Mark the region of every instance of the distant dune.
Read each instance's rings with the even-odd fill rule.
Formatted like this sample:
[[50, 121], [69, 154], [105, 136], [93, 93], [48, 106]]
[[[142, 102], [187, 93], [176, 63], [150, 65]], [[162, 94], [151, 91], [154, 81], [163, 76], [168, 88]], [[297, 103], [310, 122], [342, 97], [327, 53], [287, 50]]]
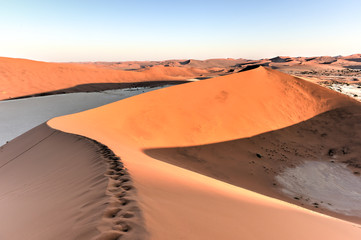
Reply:
[[5, 99], [53, 91], [93, 83], [126, 83], [150, 81], [175, 80], [182, 80], [196, 77], [205, 72], [204, 70], [176, 68], [178, 67], [166, 68], [159, 66], [140, 71], [128, 71], [100, 68], [90, 64], [60, 63], [49, 63], [22, 59], [4, 58], [0, 58], [0, 100]]
[[[40, 94], [48, 91], [54, 94], [65, 91], [96, 91], [110, 88], [110, 86], [104, 87], [104, 84], [115, 83], [129, 83], [153, 81], [161, 81], [195, 79], [203, 79], [235, 73], [259, 66], [266, 66], [290, 74], [311, 79], [317, 82], [322, 81], [361, 82], [361, 60], [360, 53], [344, 57], [340, 56], [333, 57], [329, 56], [311, 57], [290, 57], [278, 56], [273, 58], [256, 60], [238, 59], [216, 59], [200, 60], [190, 59], [155, 61], [104, 62], [66, 63], [51, 63], [28, 60], [0, 57], [0, 100], [5, 99]], [[112, 88], [120, 87], [115, 84]]]
[[[130, 98], [95, 109], [76, 114], [55, 118], [47, 123], [52, 127], [67, 132], [87, 136], [105, 144], [121, 157], [133, 180], [137, 195], [137, 201], [143, 214], [146, 228], [151, 239], [318, 239], [359, 239], [361, 232], [359, 225], [323, 215], [258, 193], [276, 197], [277, 188], [272, 177], [280, 172], [282, 163], [272, 160], [272, 156], [284, 153], [279, 149], [296, 148], [296, 152], [287, 153], [286, 165], [297, 164], [301, 159], [291, 160], [295, 156], [305, 154], [305, 149], [300, 147], [296, 139], [303, 135], [302, 141], [308, 146], [319, 139], [312, 134], [327, 137], [327, 129], [343, 129], [334, 131], [329, 136], [344, 138], [359, 124], [360, 103], [348, 97], [306, 81], [268, 68], [260, 67], [255, 69], [225, 76], [181, 85], [155, 91]], [[315, 151], [312, 156], [317, 156], [331, 146], [332, 140], [328, 139], [319, 153]], [[338, 119], [343, 119], [347, 117], [351, 119], [348, 125], [339, 125]], [[350, 148], [354, 151], [361, 144], [356, 140]], [[237, 176], [234, 169], [238, 169], [243, 176]], [[316, 128], [315, 133], [306, 133], [313, 130], [312, 125]], [[252, 161], [260, 167], [251, 167]], [[331, 118], [322, 114], [335, 114]], [[302, 205], [293, 199], [290, 202]], [[263, 139], [266, 146], [261, 149]], [[234, 162], [226, 158], [232, 157]]]

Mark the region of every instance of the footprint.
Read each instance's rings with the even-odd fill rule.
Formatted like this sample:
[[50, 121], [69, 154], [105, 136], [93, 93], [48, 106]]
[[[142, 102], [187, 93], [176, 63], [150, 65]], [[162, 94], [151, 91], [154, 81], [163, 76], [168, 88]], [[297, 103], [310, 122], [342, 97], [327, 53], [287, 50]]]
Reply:
[[105, 174], [107, 176], [115, 175], [117, 173], [113, 170], [107, 170]]
[[120, 176], [118, 175], [111, 175], [110, 178], [114, 180], [119, 180]]
[[130, 218], [134, 217], [134, 214], [130, 213], [131, 212], [127, 212], [123, 214], [122, 217], [125, 218]]
[[118, 172], [122, 171], [124, 169], [122, 168], [118, 166], [119, 167], [114, 167], [113, 169]]
[[97, 240], [116, 240], [120, 239], [122, 235], [121, 232], [112, 230], [110, 231], [104, 232], [99, 235], [96, 239]]
[[[107, 166], [107, 169], [104, 175], [108, 178], [108, 184], [106, 193], [109, 197], [109, 200], [106, 204], [106, 208], [103, 214], [103, 218], [104, 224], [108, 226], [111, 230], [102, 232], [94, 239], [103, 240], [114, 240], [122, 238], [123, 234], [131, 230], [137, 232], [137, 225], [132, 225], [131, 221], [138, 216], [135, 213], [140, 211], [133, 200], [128, 192], [133, 189], [132, 182], [127, 170], [119, 157], [111, 150], [106, 146], [98, 142], [94, 142], [98, 145], [98, 151], [102, 157]], [[95, 185], [98, 181], [98, 178], [93, 179]]]
[[116, 208], [112, 208], [110, 209], [106, 209], [104, 213], [104, 216], [108, 218], [113, 218], [117, 216], [117, 215], [120, 211], [120, 209]]
[[126, 196], [126, 192], [125, 191], [121, 191], [123, 192], [115, 193], [114, 196], [118, 198], [122, 198], [122, 197]]
[[123, 189], [127, 191], [131, 190], [132, 188], [132, 186], [128, 185], [124, 186], [122, 186]]
[[120, 179], [121, 183], [129, 182], [131, 180], [127, 178], [123, 178], [125, 179]]
[[122, 221], [117, 221], [115, 226], [113, 226], [113, 229], [118, 230], [124, 232], [128, 232], [132, 229], [131, 228], [126, 222]]
[[130, 203], [131, 201], [131, 200], [123, 198], [120, 198], [119, 200], [122, 206], [123, 205], [124, 206]]

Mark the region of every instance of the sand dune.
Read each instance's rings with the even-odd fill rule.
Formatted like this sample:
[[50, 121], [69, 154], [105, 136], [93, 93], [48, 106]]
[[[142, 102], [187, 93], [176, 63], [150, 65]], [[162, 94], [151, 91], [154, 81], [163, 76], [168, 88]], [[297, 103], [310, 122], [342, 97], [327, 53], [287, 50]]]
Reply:
[[5, 114], [0, 114], [0, 146], [18, 136], [50, 119], [55, 117], [78, 112], [94, 108], [132, 96], [140, 94], [149, 91], [169, 86], [170, 85], [164, 85], [159, 87], [145, 88], [131, 88], [111, 90], [99, 92], [84, 93], [82, 92], [67, 94], [63, 94], [47, 96], [17, 99], [6, 101], [0, 101], [0, 112]]
[[[100, 130], [108, 125], [123, 129], [121, 134], [138, 146], [146, 148], [156, 147], [187, 146], [206, 144], [226, 141], [253, 136], [266, 132], [286, 127], [306, 120], [316, 115], [333, 109], [358, 103], [351, 98], [300, 79], [266, 68], [261, 67], [253, 70], [197, 82], [190, 83], [159, 90], [107, 105], [99, 109], [82, 113], [89, 120], [101, 120], [102, 124], [98, 124], [95, 128]], [[71, 115], [62, 118], [62, 123], [75, 121]]]
[[137, 61], [115, 62], [103, 62], [89, 63], [99, 66], [107, 68], [116, 69], [125, 69], [130, 70], [146, 68], [156, 66], [179, 67], [192, 68], [199, 69], [222, 68], [226, 68], [234, 66], [238, 64], [247, 62], [249, 60], [243, 59], [236, 59], [228, 58], [224, 59], [220, 58], [221, 59], [209, 59], [205, 60], [187, 59], [170, 60], [160, 61]]
[[[325, 239], [359, 239], [361, 232], [359, 225], [349, 223], [317, 213], [271, 198], [244, 189], [173, 165], [159, 161], [142, 152], [150, 148], [183, 147], [218, 143], [245, 138], [250, 138], [299, 124], [320, 114], [342, 108], [360, 108], [359, 103], [348, 97], [300, 79], [266, 68], [261, 67], [256, 69], [213, 79], [185, 84], [144, 94], [81, 113], [53, 119], [48, 122], [50, 126], [64, 131], [83, 135], [97, 140], [107, 145], [121, 157], [133, 178], [141, 210], [144, 215], [146, 227], [152, 239]], [[191, 170], [206, 174], [209, 169], [204, 165]], [[233, 167], [228, 165], [223, 168], [223, 175], [235, 176], [229, 171]], [[255, 156], [238, 155], [252, 161]]]
[[[347, 210], [343, 215], [327, 210], [332, 201], [339, 197], [334, 190], [333, 198], [325, 197], [319, 201], [305, 200], [309, 196], [294, 193], [290, 196], [285, 196], [279, 190], [279, 185], [275, 177], [286, 169], [302, 164], [306, 161], [321, 161], [335, 165], [339, 163], [348, 165], [350, 175], [359, 176], [361, 163], [358, 157], [361, 153], [361, 139], [357, 136], [361, 136], [361, 106], [339, 108], [317, 115], [310, 119], [294, 125], [281, 129], [260, 134], [252, 137], [219, 143], [186, 147], [145, 149], [145, 153], [154, 158], [216, 179], [272, 197], [287, 201], [317, 211], [341, 218], [361, 223], [361, 218], [350, 217]], [[352, 191], [361, 192], [357, 184]]]
[[16, 98], [16, 97], [55, 91], [72, 88], [73, 90], [82, 88], [82, 91], [93, 90], [99, 91], [103, 85], [98, 85], [99, 89], [94, 85], [87, 84], [112, 83], [128, 83], [150, 81], [161, 81], [193, 79], [193, 78], [202, 79], [212, 77], [216, 77], [241, 71], [246, 68], [260, 65], [270, 67], [291, 74], [304, 77], [317, 77], [319, 82], [321, 80], [343, 81], [347, 82], [354, 81], [359, 81], [360, 74], [358, 70], [361, 69], [361, 62], [360, 53], [343, 57], [342, 56], [332, 57], [328, 56], [310, 57], [290, 57], [280, 56], [268, 59], [253, 60], [241, 59], [216, 59], [198, 60], [190, 59], [155, 61], [106, 62], [68, 63], [51, 63], [19, 59], [0, 57], [0, 99]]
[[[113, 239], [122, 235], [126, 239], [145, 239], [146, 234], [142, 222], [142, 217], [134, 197], [134, 190], [126, 191], [121, 187], [133, 185], [127, 173], [122, 169], [122, 165], [110, 150], [100, 144], [83, 137], [67, 134], [49, 128], [46, 124], [42, 124], [0, 148], [0, 239], [27, 239], [31, 240], [66, 239]], [[133, 229], [130, 233], [126, 233], [129, 229]], [[115, 169], [113, 165], [122, 170]]]
[[73, 87], [79, 85], [93, 83], [109, 83], [130, 82], [149, 81], [172, 80], [180, 80], [189, 78], [193, 78], [204, 72], [204, 70], [180, 69], [175, 67], [170, 69], [168, 68], [160, 67], [147, 69], [141, 72], [116, 70], [99, 68], [91, 64], [86, 65], [82, 64], [64, 63], [51, 63], [27, 60], [24, 59], [0, 58], [0, 100], [4, 99], [45, 92], [53, 91], [61, 89]]
[[289, 69], [294, 71], [300, 67], [306, 68], [302, 71], [313, 69], [344, 69], [349, 65], [355, 64], [357, 67], [361, 62], [361, 54], [355, 54], [348, 56], [325, 56], [303, 57], [278, 56], [271, 58], [249, 60], [251, 59], [234, 59], [230, 58], [222, 59], [209, 59], [205, 60], [187, 59], [170, 60], [160, 61], [143, 61], [107, 62], [85, 63], [86, 64], [94, 65], [106, 68], [115, 69], [137, 70], [157, 66], [161, 66], [191, 68], [204, 69], [219, 68], [226, 72], [232, 69], [237, 72], [238, 70], [250, 65], [258, 65], [267, 66], [278, 69], [285, 70]]

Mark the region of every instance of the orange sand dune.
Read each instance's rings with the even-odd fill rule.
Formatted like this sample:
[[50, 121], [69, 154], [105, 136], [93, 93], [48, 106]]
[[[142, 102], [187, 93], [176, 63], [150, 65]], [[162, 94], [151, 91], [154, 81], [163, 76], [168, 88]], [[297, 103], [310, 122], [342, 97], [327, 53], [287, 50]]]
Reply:
[[[192, 59], [186, 60], [142, 61], [118, 62], [73, 63], [51, 63], [19, 59], [0, 57], [0, 100], [5, 99], [37, 94], [45, 92], [51, 92], [62, 89], [68, 89], [79, 85], [99, 83], [129, 83], [136, 82], [170, 80], [182, 80], [196, 78], [202, 78], [213, 77], [240, 71], [247, 67], [259, 65], [271, 67], [289, 73], [303, 76], [307, 76], [307, 72], [324, 75], [327, 71], [326, 77], [337, 80], [346, 80], [340, 75], [334, 72], [350, 69], [359, 69], [361, 64], [360, 53], [348, 56], [342, 57], [336, 57], [324, 56], [307, 58], [305, 57], [287, 57], [283, 56], [267, 59], [254, 60], [240, 59], [219, 59], [197, 60]], [[353, 78], [358, 78], [358, 72], [351, 72], [347, 78], [349, 80], [353, 80]]]
[[201, 76], [208, 73], [208, 71], [206, 70], [192, 67], [192, 68], [169, 67], [166, 67], [162, 65], [152, 67], [148, 68], [140, 72], [146, 73], [149, 77], [153, 77], [155, 79], [159, 76], [163, 74], [167, 75], [168, 76], [175, 76], [188, 77]]
[[169, 68], [160, 67], [147, 69], [141, 72], [136, 72], [98, 68], [94, 65], [89, 64], [55, 63], [40, 62], [22, 59], [4, 58], [0, 58], [0, 100], [10, 98], [50, 91], [73, 87], [80, 84], [97, 83], [109, 83], [147, 81], [172, 80], [177, 80], [193, 78], [205, 72], [201, 70], [178, 68], [177, 67]]
[[[101, 131], [107, 129], [107, 126], [116, 126], [125, 138], [140, 146], [146, 148], [156, 147], [185, 146], [213, 143], [248, 137], [289, 126], [308, 119], [323, 112], [340, 107], [357, 103], [348, 97], [300, 79], [266, 68], [261, 67], [253, 70], [164, 89], [144, 94], [117, 102], [92, 111], [83, 112], [82, 116], [86, 116], [87, 119], [102, 122], [93, 127]], [[62, 118], [62, 122], [74, 122], [74, 116], [67, 116]]]
[[106, 144], [122, 158], [132, 177], [138, 193], [139, 201], [151, 239], [340, 239], [359, 239], [361, 232], [360, 226], [329, 217], [216, 180], [154, 159], [142, 153], [145, 148], [200, 145], [249, 137], [299, 123], [324, 112], [346, 106], [357, 106], [357, 102], [347, 97], [300, 79], [262, 67], [249, 71], [159, 90], [134, 97], [81, 113], [53, 119], [48, 124], [53, 127], [68, 132], [84, 135]]
[[121, 236], [125, 239], [145, 239], [146, 233], [142, 226], [143, 221], [136, 202], [132, 200], [135, 196], [133, 188], [124, 193], [123, 186], [133, 186], [128, 175], [123, 169], [122, 163], [114, 164], [114, 155], [105, 147], [100, 144], [80, 136], [65, 133], [52, 129], [45, 124], [41, 124], [37, 127], [18, 137], [0, 148], [0, 240], [60, 240], [69, 239], [83, 240], [116, 239]]
[[[355, 212], [356, 217], [346, 212], [339, 214], [334, 211], [329, 211], [330, 201], [337, 199], [336, 193], [333, 197], [323, 197], [322, 200], [313, 201], [301, 193], [289, 195], [285, 195], [280, 189], [276, 176], [288, 169], [311, 161], [327, 163], [331, 163], [338, 166], [347, 164], [350, 174], [360, 175], [361, 160], [357, 157], [361, 156], [361, 139], [357, 136], [361, 136], [361, 103], [359, 106], [345, 107], [335, 109], [318, 115], [306, 121], [278, 130], [265, 133], [251, 137], [218, 143], [185, 147], [147, 149], [143, 151], [152, 158], [166, 162], [246, 189], [295, 204], [322, 213], [349, 221], [361, 223], [360, 215]], [[325, 189], [320, 187], [319, 192]], [[318, 204], [316, 209], [314, 202]]]
[[207, 68], [225, 68], [237, 65], [238, 64], [247, 62], [249, 60], [243, 59], [237, 59], [227, 58], [225, 59], [215, 59], [199, 60], [191, 59], [180, 62], [183, 66], [188, 67]]
[[187, 59], [189, 60], [183, 59], [172, 60], [158, 61], [136, 61], [114, 62], [107, 62], [85, 63], [86, 64], [94, 64], [102, 67], [114, 69], [137, 69], [144, 68], [152, 66], [171, 66], [175, 67], [196, 68], [204, 69], [215, 68], [225, 68], [234, 66], [234, 65], [246, 62], [250, 60], [242, 59], [236, 59], [228, 58], [224, 59], [220, 58], [221, 59], [211, 59], [203, 60]]

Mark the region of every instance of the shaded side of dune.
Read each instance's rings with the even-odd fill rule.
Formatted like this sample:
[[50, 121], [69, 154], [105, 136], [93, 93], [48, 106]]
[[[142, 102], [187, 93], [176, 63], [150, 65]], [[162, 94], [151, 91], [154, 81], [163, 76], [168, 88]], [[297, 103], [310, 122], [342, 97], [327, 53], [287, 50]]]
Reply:
[[136, 194], [130, 177], [120, 160], [113, 152], [104, 145], [90, 139], [52, 129], [44, 123], [17, 138], [0, 148], [0, 239], [27, 239], [31, 240], [66, 239], [118, 239], [121, 235], [123, 239], [146, 239], [146, 232], [143, 227], [143, 220], [136, 201]]
[[71, 93], [84, 92], [96, 92], [108, 90], [122, 89], [131, 88], [151, 88], [158, 87], [166, 85], [176, 85], [190, 82], [188, 81], [174, 81], [168, 80], [170, 81], [149, 81], [139, 82], [117, 83], [99, 83], [83, 84], [68, 88], [60, 89], [58, 90], [33, 94], [7, 99], [5, 100], [11, 100], [27, 98], [32, 97], [46, 96], [51, 95]]
[[359, 176], [361, 172], [361, 106], [352, 106], [335, 109], [318, 115], [306, 121], [282, 129], [261, 134], [253, 137], [212, 144], [187, 147], [146, 149], [145, 153], [151, 157], [228, 183], [305, 207], [319, 212], [359, 223], [361, 219], [331, 212], [322, 207], [322, 202], [316, 205], [298, 197], [290, 198], [282, 194], [274, 177], [287, 168], [296, 166], [304, 161], [316, 161], [337, 162], [346, 164], [355, 175]]

